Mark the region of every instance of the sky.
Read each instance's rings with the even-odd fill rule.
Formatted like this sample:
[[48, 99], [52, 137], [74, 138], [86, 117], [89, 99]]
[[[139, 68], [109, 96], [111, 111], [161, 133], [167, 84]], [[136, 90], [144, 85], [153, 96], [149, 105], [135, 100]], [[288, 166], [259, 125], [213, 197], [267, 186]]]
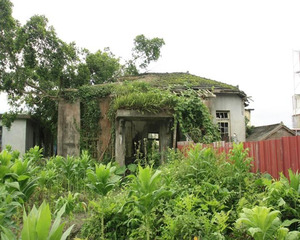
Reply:
[[[292, 95], [300, 92], [300, 87], [295, 87], [294, 83], [299, 81], [298, 75], [293, 73], [299, 70], [299, 64], [296, 51], [300, 50], [300, 1], [296, 0], [189, 0], [182, 1], [172, 0], [61, 0], [11, 0], [14, 5], [13, 16], [23, 24], [33, 15], [45, 15], [49, 20], [49, 24], [53, 25], [59, 37], [66, 42], [76, 42], [77, 46], [86, 48], [93, 52], [109, 47], [115, 55], [124, 59], [130, 58], [134, 37], [142, 33], [148, 38], [158, 37], [163, 38], [166, 44], [162, 49], [162, 57], [155, 63], [149, 65], [148, 72], [186, 72], [236, 86], [252, 98], [249, 108], [253, 109], [251, 120], [252, 125], [258, 126], [282, 122], [292, 128]], [[8, 110], [4, 94], [0, 95], [0, 112]]]

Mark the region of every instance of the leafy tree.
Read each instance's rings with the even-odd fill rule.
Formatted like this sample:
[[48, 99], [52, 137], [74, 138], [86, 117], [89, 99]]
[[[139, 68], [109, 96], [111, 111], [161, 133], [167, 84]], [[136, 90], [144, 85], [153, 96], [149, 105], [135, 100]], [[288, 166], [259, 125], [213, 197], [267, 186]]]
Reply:
[[154, 38], [150, 39], [146, 38], [143, 34], [136, 36], [134, 40], [134, 47], [132, 50], [132, 60], [129, 60], [127, 63], [126, 73], [130, 75], [134, 75], [138, 74], [138, 67], [141, 69], [146, 69], [151, 62], [153, 61], [157, 61], [161, 55], [161, 48], [165, 43], [163, 39], [161, 38]]
[[[66, 43], [58, 37], [53, 27], [48, 25], [48, 21], [46, 17], [36, 15], [30, 18], [25, 25], [19, 24], [12, 16], [12, 10], [13, 4], [8, 0], [0, 0], [0, 91], [4, 91], [8, 94], [10, 107], [11, 106], [14, 112], [24, 112], [23, 108], [26, 106], [27, 111], [37, 117], [40, 121], [52, 134], [56, 134], [57, 112], [57, 103], [65, 88], [76, 88], [83, 85], [92, 83], [99, 83], [110, 81], [120, 67], [118, 59], [114, 57], [112, 53], [107, 50], [103, 52], [99, 51], [94, 54], [90, 53], [86, 50], [81, 50], [73, 43]], [[9, 125], [13, 118], [7, 117]]]
[[57, 116], [57, 110], [56, 101], [60, 95], [61, 89], [67, 85], [69, 72], [68, 67], [77, 64], [78, 60], [77, 56], [78, 52], [74, 43], [68, 44], [59, 39], [56, 34], [53, 27], [48, 26], [48, 20], [43, 16], [32, 16], [29, 20], [23, 27], [12, 17], [12, 3], [7, 0], [0, 0], [1, 13], [0, 34], [0, 56], [1, 60], [0, 69], [0, 91], [7, 92], [9, 99], [9, 103], [15, 112], [22, 112], [24, 105], [30, 113], [35, 113], [44, 126], [48, 126], [49, 131], [55, 132], [55, 124]]
[[86, 59], [86, 63], [91, 75], [91, 79], [92, 83], [97, 84], [103, 83], [109, 81], [114, 81], [113, 79], [118, 72], [120, 68], [120, 66], [119, 59], [115, 58], [113, 54], [110, 52], [109, 48], [106, 48], [103, 52], [99, 50], [94, 54], [91, 53], [87, 55]]
[[[58, 101], [63, 97], [64, 90], [68, 88], [78, 88], [83, 85], [98, 84], [114, 81], [124, 67], [120, 66], [119, 59], [112, 54], [108, 48], [103, 51], [99, 51], [92, 53], [85, 49], [79, 49], [75, 43], [66, 43], [58, 37], [53, 27], [48, 25], [48, 19], [44, 16], [35, 15], [28, 20], [26, 24], [22, 25], [12, 17], [12, 9], [13, 5], [10, 0], [0, 0], [0, 92], [3, 91], [7, 93], [12, 111], [9, 115], [5, 115], [4, 123], [8, 126], [15, 118], [17, 113], [26, 112], [36, 117], [43, 129], [44, 139], [44, 148], [46, 153], [51, 154], [52, 143], [56, 134]], [[129, 64], [125, 70], [126, 74], [138, 74], [136, 65], [139, 60], [138, 67], [144, 69], [153, 61], [157, 61], [160, 56], [160, 49], [164, 43], [163, 39], [158, 38], [148, 39], [143, 35], [139, 35], [134, 39], [133, 60], [128, 61]]]

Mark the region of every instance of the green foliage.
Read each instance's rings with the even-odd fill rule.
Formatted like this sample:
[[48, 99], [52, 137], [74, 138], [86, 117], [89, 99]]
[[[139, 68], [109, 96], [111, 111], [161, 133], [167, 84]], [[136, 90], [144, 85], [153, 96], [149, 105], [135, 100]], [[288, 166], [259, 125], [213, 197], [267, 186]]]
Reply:
[[14, 215], [17, 213], [18, 208], [21, 208], [21, 203], [20, 205], [19, 199], [22, 194], [21, 192], [17, 191], [12, 192], [8, 184], [1, 184], [0, 189], [0, 227], [8, 227], [12, 228], [15, 227], [13, 220]]
[[142, 112], [149, 112], [156, 113], [160, 111], [167, 110], [171, 111], [170, 110], [171, 107], [174, 106], [174, 99], [172, 99], [168, 93], [169, 92], [162, 92], [161, 90], [157, 89], [152, 89], [146, 92], [138, 92], [136, 91], [131, 93], [127, 95], [122, 95], [115, 99], [113, 107], [113, 110], [123, 109], [138, 110]]
[[171, 191], [167, 190], [161, 180], [161, 171], [157, 170], [153, 171], [152, 167], [148, 166], [144, 168], [139, 165], [137, 176], [133, 175], [129, 176], [133, 180], [130, 186], [129, 196], [131, 200], [127, 204], [133, 203], [137, 208], [141, 215], [142, 220], [145, 226], [146, 236], [147, 239], [150, 239], [151, 231], [151, 214], [152, 210], [156, 207], [161, 199], [168, 196], [172, 195]]
[[154, 113], [161, 112], [168, 112], [174, 114], [175, 120], [179, 123], [181, 131], [185, 134], [190, 136], [196, 142], [211, 143], [220, 139], [219, 131], [216, 125], [212, 123], [212, 118], [207, 108], [197, 94], [197, 92], [191, 89], [185, 90], [178, 95], [173, 93], [169, 90], [160, 89], [151, 87], [149, 84], [136, 82], [130, 83], [126, 82], [114, 92], [118, 95], [114, 100], [112, 107], [113, 112], [119, 109], [124, 109], [137, 110], [143, 112], [150, 112]]
[[180, 97], [178, 97], [178, 100], [174, 109], [175, 111], [175, 118], [178, 122], [180, 126], [183, 133], [188, 135], [196, 142], [209, 143], [220, 140], [219, 131], [216, 125], [212, 124], [212, 117], [210, 114], [208, 109], [197, 94], [197, 92], [191, 89], [184, 91]]
[[116, 59], [114, 55], [109, 51], [110, 50], [106, 48], [104, 52], [98, 51], [94, 54], [91, 54], [91, 53], [87, 55], [86, 60], [87, 66], [91, 74], [91, 79], [92, 83], [97, 84], [101, 84], [101, 83], [114, 81], [116, 75], [120, 69], [121, 66], [119, 62], [119, 59]]
[[3, 113], [2, 116], [1, 120], [3, 125], [4, 126], [8, 128], [9, 130], [11, 127], [12, 122], [16, 119], [17, 115], [17, 113], [13, 112], [9, 112], [11, 113]]
[[133, 59], [128, 61], [127, 64], [125, 71], [125, 74], [134, 75], [138, 74], [138, 69], [136, 65], [138, 65], [138, 67], [145, 70], [152, 61], [156, 61], [159, 59], [160, 55], [160, 51], [161, 47], [165, 44], [164, 40], [160, 38], [154, 38], [150, 39], [146, 38], [143, 34], [135, 37], [134, 42], [134, 47], [132, 50], [132, 55]]
[[55, 206], [56, 204], [56, 209], [59, 209], [65, 205], [65, 213], [68, 215], [73, 216], [73, 212], [82, 210], [81, 211], [86, 209], [86, 205], [85, 203], [80, 201], [80, 195], [79, 193], [75, 193], [73, 194], [69, 191], [66, 197], [62, 196], [58, 199], [57, 200]]
[[[61, 223], [61, 217], [65, 210], [65, 205], [61, 208], [56, 217], [51, 228], [51, 214], [50, 210], [49, 205], [43, 202], [37, 210], [34, 205], [28, 216], [24, 210], [23, 219], [23, 227], [21, 233], [21, 238], [19, 239], [26, 240], [57, 240], [55, 239], [63, 240], [67, 239], [73, 227], [73, 226], [69, 227], [65, 232], [63, 232], [65, 223]], [[2, 227], [1, 239], [13, 240], [17, 239], [13, 233], [8, 229]]]
[[89, 204], [89, 210], [91, 217], [87, 219], [82, 227], [80, 236], [89, 239], [101, 239], [103, 232], [99, 230], [104, 222], [105, 224], [105, 228], [106, 230], [104, 234], [107, 239], [128, 239], [129, 233], [134, 228], [130, 229], [127, 225], [133, 219], [129, 219], [127, 214], [130, 213], [129, 209], [123, 209], [123, 211], [119, 211], [125, 203], [127, 196], [127, 192], [125, 188], [122, 192], [111, 192], [106, 196], [104, 200], [100, 199], [96, 201], [91, 201]]
[[23, 240], [44, 240], [59, 239], [63, 240], [67, 238], [71, 231], [73, 226], [70, 227], [63, 233], [65, 223], [61, 223], [61, 217], [65, 211], [65, 205], [61, 208], [56, 217], [51, 228], [51, 214], [50, 210], [49, 205], [44, 202], [38, 209], [34, 206], [31, 211], [28, 215], [24, 211], [23, 222], [23, 228], [21, 234]]
[[87, 173], [88, 184], [87, 185], [90, 189], [101, 196], [106, 196], [108, 192], [112, 190], [115, 185], [117, 184], [120, 179], [120, 176], [115, 175], [116, 167], [117, 166], [111, 166], [111, 163], [110, 163], [106, 165], [100, 164], [99, 165], [95, 164], [95, 171], [91, 170], [88, 170]]
[[[0, 153], [0, 163], [1, 161], [0, 170], [0, 179], [3, 183], [8, 184], [13, 187], [10, 192], [12, 192], [16, 190], [22, 193], [20, 200], [27, 201], [33, 193], [34, 190], [37, 185], [37, 179], [34, 174], [37, 169], [34, 165], [33, 161], [34, 159], [28, 157], [30, 153], [26, 154], [23, 159], [19, 159], [19, 154], [15, 151], [11, 151], [11, 149], [7, 148]], [[36, 151], [39, 152], [39, 148], [35, 148], [32, 152]]]
[[280, 212], [278, 211], [271, 211], [271, 209], [266, 207], [261, 207], [257, 206], [252, 209], [245, 208], [241, 214], [239, 218], [236, 223], [239, 228], [242, 224], [246, 226], [248, 231], [252, 237], [256, 240], [279, 239], [296, 239], [300, 236], [300, 232], [295, 232], [287, 233], [290, 231], [286, 227], [293, 223], [296, 220], [290, 221], [285, 221], [283, 224], [280, 220], [278, 216]]
[[[300, 193], [299, 189], [300, 184], [298, 172], [294, 173], [289, 169], [289, 174], [290, 182], [282, 173], [279, 180], [274, 180], [273, 182], [270, 180], [265, 180], [264, 183], [266, 187], [266, 193], [262, 203], [266, 204], [267, 206], [271, 206], [275, 209], [281, 212], [282, 217], [285, 219], [300, 219]], [[295, 225], [294, 228], [295, 230]]]
[[[79, 225], [82, 234], [76, 233], [76, 237], [92, 239], [208, 239], [299, 239], [299, 174], [289, 171], [289, 179], [283, 176], [277, 180], [249, 172], [251, 161], [241, 144], [235, 144], [229, 154], [218, 154], [213, 148], [204, 148], [199, 143], [184, 154], [170, 149], [166, 158], [167, 162], [158, 169], [150, 166], [132, 165], [120, 168], [111, 163], [107, 164], [94, 163], [87, 151], [83, 151], [80, 157], [65, 157], [58, 156], [42, 160], [40, 148], [33, 148], [20, 158], [18, 153], [12, 151], [9, 147], [0, 153], [0, 231], [1, 239], [16, 239], [15, 235], [21, 235], [22, 223], [27, 234], [51, 235], [51, 222], [49, 225], [49, 209], [64, 206], [68, 221], [81, 221], [83, 226]], [[25, 197], [24, 187], [34, 179], [36, 185], [32, 194]], [[20, 217], [22, 209], [33, 209], [28, 215], [23, 225]], [[40, 205], [46, 198], [51, 205], [41, 207], [37, 209], [31, 205]], [[56, 220], [57, 231], [63, 236], [60, 222]], [[124, 177], [129, 171], [133, 174], [128, 177]], [[87, 185], [90, 191], [84, 190]], [[139, 86], [144, 89], [148, 86]], [[46, 224], [37, 224], [42, 221]]]
[[179, 196], [175, 199], [173, 201], [170, 205], [171, 208], [165, 211], [164, 220], [166, 226], [163, 227], [162, 232], [162, 239], [190, 239], [192, 235], [195, 237], [199, 237], [199, 239], [224, 239], [223, 232], [228, 226], [228, 215], [231, 213], [218, 212], [212, 213], [203, 211], [205, 207], [201, 203], [200, 198], [192, 194], [188, 194], [190, 195]]

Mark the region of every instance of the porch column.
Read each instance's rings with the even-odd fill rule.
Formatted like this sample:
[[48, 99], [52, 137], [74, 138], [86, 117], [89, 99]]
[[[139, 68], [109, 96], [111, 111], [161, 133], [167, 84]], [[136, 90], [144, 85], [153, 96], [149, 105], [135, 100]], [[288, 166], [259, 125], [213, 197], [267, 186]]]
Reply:
[[115, 137], [116, 135], [115, 144], [115, 155], [116, 161], [120, 166], [124, 166], [125, 164], [125, 155], [126, 151], [125, 146], [125, 120], [121, 118], [116, 120], [116, 128]]

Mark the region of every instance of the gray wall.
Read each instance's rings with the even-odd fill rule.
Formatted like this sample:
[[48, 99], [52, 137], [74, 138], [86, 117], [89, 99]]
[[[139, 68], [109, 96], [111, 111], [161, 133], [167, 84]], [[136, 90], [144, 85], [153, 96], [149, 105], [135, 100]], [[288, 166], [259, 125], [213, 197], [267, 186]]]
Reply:
[[80, 156], [80, 102], [78, 101], [71, 103], [66, 101], [62, 99], [59, 101], [58, 110], [58, 121], [57, 144], [57, 154], [66, 157], [67, 155], [74, 156]]
[[[18, 150], [22, 156], [25, 152], [36, 145], [40, 145], [40, 136], [39, 125], [31, 120], [27, 118], [22, 118], [20, 119], [16, 119], [12, 124], [10, 129], [8, 129], [4, 126], [2, 126], [2, 144], [1, 149], [3, 150], [4, 149], [6, 145], [11, 145], [13, 150]], [[0, 125], [2, 125], [1, 120], [0, 121]]]
[[26, 125], [27, 119], [16, 119], [12, 124], [10, 129], [9, 130], [4, 126], [3, 125], [2, 134], [2, 150], [7, 145], [11, 145], [13, 150], [17, 150], [21, 153], [19, 154], [24, 154], [26, 150]]
[[246, 136], [245, 129], [245, 117], [244, 102], [238, 95], [230, 94], [217, 94], [217, 98], [211, 98], [209, 105], [210, 110], [216, 124], [216, 111], [229, 111], [230, 113], [230, 136], [234, 136], [233, 135], [235, 132], [239, 141], [241, 142], [245, 141]]

